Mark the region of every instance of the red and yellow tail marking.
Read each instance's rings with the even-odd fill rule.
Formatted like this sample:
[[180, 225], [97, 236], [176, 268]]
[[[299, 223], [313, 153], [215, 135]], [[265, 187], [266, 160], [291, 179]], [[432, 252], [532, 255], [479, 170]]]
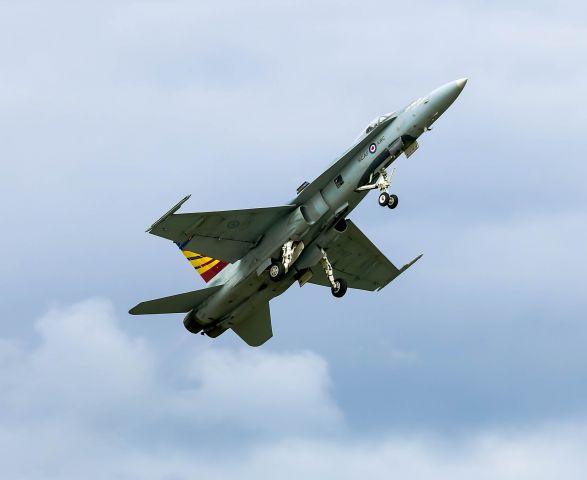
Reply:
[[184, 255], [204, 280], [205, 282], [209, 282], [213, 278], [223, 269], [229, 264], [223, 261], [208, 257], [198, 253], [187, 250], [181, 250]]

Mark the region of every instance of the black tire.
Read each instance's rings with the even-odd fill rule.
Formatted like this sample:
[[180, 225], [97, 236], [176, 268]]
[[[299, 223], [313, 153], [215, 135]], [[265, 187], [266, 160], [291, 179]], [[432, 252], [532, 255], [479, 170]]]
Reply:
[[398, 196], [394, 194], [391, 194], [388, 203], [388, 208], [393, 209], [394, 209], [397, 207], [399, 200]]
[[285, 273], [285, 268], [282, 262], [273, 262], [271, 266], [269, 268], [269, 276], [272, 281], [277, 282], [281, 280], [285, 277], [286, 271]]
[[383, 207], [388, 206], [389, 202], [390, 196], [387, 192], [383, 192], [379, 194], [378, 201], [379, 205]]
[[346, 281], [340, 278], [335, 280], [335, 287], [331, 287], [331, 291], [333, 295], [334, 296], [338, 298], [339, 298], [344, 296], [346, 292], [348, 287]]

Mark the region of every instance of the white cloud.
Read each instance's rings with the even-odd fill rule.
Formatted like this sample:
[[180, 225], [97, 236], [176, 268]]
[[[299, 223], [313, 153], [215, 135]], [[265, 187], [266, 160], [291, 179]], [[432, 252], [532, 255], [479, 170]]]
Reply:
[[309, 352], [290, 354], [277, 354], [259, 350], [219, 350], [210, 348], [195, 358], [189, 369], [190, 378], [196, 382], [197, 387], [182, 394], [181, 403], [186, 411], [202, 412], [201, 422], [237, 427], [244, 427], [252, 431], [263, 432], [285, 431], [291, 433], [337, 429], [340, 425], [341, 417], [329, 394], [330, 382], [326, 363], [321, 357]]
[[[468, 479], [518, 479], [581, 478], [587, 466], [582, 447], [587, 439], [587, 431], [569, 427], [543, 427], [530, 432], [508, 433], [482, 433], [454, 442], [441, 438], [413, 437], [403, 438], [394, 435], [386, 439], [354, 442], [335, 441], [331, 442], [286, 441], [279, 445], [256, 451], [241, 470], [244, 474], [240, 478], [249, 479], [263, 477], [262, 472], [271, 471], [273, 476], [285, 479], [304, 478], [334, 478], [347, 479], [362, 478], [379, 479], [398, 478], [451, 480]], [[221, 478], [233, 478], [230, 473]]]
[[175, 366], [170, 374], [162, 369], [162, 356], [142, 339], [129, 337], [120, 327], [107, 300], [90, 300], [65, 308], [54, 308], [36, 323], [40, 343], [28, 349], [7, 338], [0, 342], [0, 420], [0, 466], [4, 478], [48, 479], [100, 478], [147, 479], [251, 479], [386, 478], [487, 479], [515, 479], [580, 478], [587, 468], [584, 447], [587, 437], [587, 423], [542, 425], [526, 431], [484, 431], [461, 437], [388, 433], [381, 436], [354, 436], [344, 427], [340, 412], [330, 394], [330, 378], [325, 360], [311, 352], [279, 354], [265, 350], [233, 350], [206, 348], [181, 367]]
[[[5, 339], [0, 342], [0, 384], [4, 392], [0, 404], [5, 408], [25, 415], [37, 410], [39, 415], [53, 414], [70, 416], [74, 413], [103, 417], [135, 409], [138, 415], [145, 412], [141, 407], [148, 399], [150, 415], [180, 417], [195, 427], [207, 427], [221, 423], [235, 425], [258, 432], [330, 429], [340, 426], [340, 414], [330, 397], [330, 383], [327, 365], [321, 357], [309, 352], [278, 354], [254, 349], [228, 350], [200, 347], [187, 362], [183, 354], [171, 373], [163, 369], [162, 355], [140, 338], [132, 338], [121, 329], [109, 302], [104, 300], [89, 300], [64, 308], [55, 308], [38, 320], [35, 326], [41, 342], [29, 349], [17, 346], [14, 341]], [[38, 410], [40, 398], [43, 408]]]
[[486, 432], [455, 441], [439, 438], [420, 436], [407, 437], [391, 436], [385, 439], [352, 441], [338, 440], [286, 439], [275, 444], [259, 445], [243, 456], [226, 455], [217, 459], [193, 458], [181, 451], [169, 456], [132, 456], [123, 461], [122, 469], [129, 478], [156, 479], [184, 479], [191, 478], [256, 480], [260, 478], [300, 479], [317, 479], [330, 478], [345, 479], [368, 478], [373, 480], [395, 478], [450, 480], [468, 480], [472, 478], [483, 480], [549, 480], [553, 478], [579, 479], [584, 477], [587, 466], [584, 450], [587, 433], [582, 423], [582, 428], [570, 426], [544, 426], [527, 432]]
[[[230, 442], [253, 435], [268, 439], [284, 434], [293, 435], [311, 432], [322, 435], [342, 429], [342, 417], [330, 395], [330, 382], [327, 365], [321, 357], [309, 352], [282, 354], [250, 349], [236, 351], [210, 348], [195, 352], [191, 350], [175, 358], [173, 367], [166, 371], [170, 360], [142, 338], [133, 338], [122, 330], [109, 302], [104, 300], [89, 300], [67, 307], [54, 308], [35, 323], [39, 342], [32, 346], [19, 345], [14, 339], [0, 340], [0, 448], [5, 456], [5, 466], [17, 477], [21, 474], [27, 478], [47, 477], [33, 473], [38, 468], [42, 471], [55, 471], [57, 478], [69, 478], [70, 467], [79, 474], [86, 467], [102, 471], [105, 466], [95, 462], [96, 455], [108, 457], [117, 456], [116, 450], [148, 449], [175, 435], [162, 432], [175, 429], [188, 431], [189, 445], [209, 448], [207, 437], [228, 438]], [[185, 446], [177, 438], [172, 450], [185, 451]], [[117, 458], [112, 473], [119, 469], [121, 459]]]
[[[226, 479], [255, 480], [262, 478], [279, 478], [284, 480], [304, 478], [309, 480], [328, 478], [346, 479], [367, 478], [375, 480], [393, 478], [452, 480], [467, 480], [474, 478], [481, 480], [550, 480], [554, 478], [581, 479], [587, 468], [584, 447], [587, 437], [584, 423], [579, 426], [543, 426], [531, 431], [514, 433], [483, 432], [468, 438], [454, 441], [445, 438], [420, 436], [390, 436], [382, 439], [330, 440], [309, 438], [283, 439], [274, 443], [255, 443], [244, 446], [222, 449], [210, 455], [188, 449], [178, 443], [168, 450], [128, 448], [120, 452], [115, 448], [105, 449], [93, 444], [97, 449], [73, 459], [54, 474], [56, 478], [75, 478], [80, 475], [90, 479], [107, 477], [151, 480], [204, 478], [214, 480]], [[26, 478], [48, 478], [40, 473]]]
[[[122, 402], [127, 403], [136, 401], [152, 387], [155, 358], [142, 339], [131, 339], [119, 329], [109, 302], [102, 300], [89, 300], [64, 308], [54, 308], [36, 322], [35, 327], [41, 342], [31, 349], [16, 346], [14, 342], [5, 341], [0, 350], [0, 355], [5, 358], [0, 373], [0, 383], [3, 393], [0, 403], [6, 408], [25, 413], [44, 416], [48, 414], [79, 413], [86, 416], [110, 411]], [[43, 410], [37, 408], [41, 399]]]

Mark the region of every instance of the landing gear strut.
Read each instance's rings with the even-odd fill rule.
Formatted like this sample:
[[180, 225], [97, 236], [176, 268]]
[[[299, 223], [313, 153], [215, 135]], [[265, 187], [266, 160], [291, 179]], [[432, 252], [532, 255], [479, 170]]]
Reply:
[[335, 279], [333, 270], [332, 266], [329, 261], [326, 252], [321, 248], [322, 256], [321, 261], [323, 268], [331, 286], [331, 291], [333, 295], [338, 298], [344, 296], [347, 290], [347, 284], [345, 280], [341, 278]]
[[383, 168], [371, 175], [371, 180], [376, 175], [378, 175], [376, 182], [361, 186], [356, 189], [357, 192], [369, 190], [379, 189], [380, 193], [378, 197], [378, 202], [380, 206], [392, 209], [396, 208], [399, 200], [397, 195], [388, 193], [388, 189], [391, 185], [391, 181], [395, 172], [395, 167], [392, 171], [389, 177], [386, 170], [387, 169]]
[[392, 209], [396, 208], [399, 200], [397, 195], [393, 194], [390, 195], [387, 190], [391, 185], [391, 181], [395, 172], [395, 167], [389, 177], [385, 169], [383, 169], [379, 172], [380, 174], [378, 179], [374, 187], [379, 189], [381, 193], [378, 198], [378, 202], [380, 206], [385, 207]]
[[298, 258], [304, 248], [304, 244], [302, 241], [298, 242], [294, 242], [293, 240], [290, 240], [284, 244], [282, 248], [282, 256], [281, 261], [273, 261], [269, 269], [269, 277], [276, 282], [282, 280], [288, 272], [289, 268]]

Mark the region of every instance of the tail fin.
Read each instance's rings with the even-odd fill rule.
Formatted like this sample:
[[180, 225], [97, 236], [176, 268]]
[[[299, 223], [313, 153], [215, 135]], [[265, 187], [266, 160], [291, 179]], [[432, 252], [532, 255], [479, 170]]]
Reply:
[[186, 244], [178, 245], [183, 254], [203, 279], [207, 283], [229, 264], [227, 262], [212, 258], [199, 253], [193, 252], [183, 248], [188, 242]]
[[255, 304], [254, 310], [244, 314], [246, 316], [232, 327], [235, 333], [249, 345], [254, 347], [262, 345], [273, 336], [271, 322], [270, 309], [268, 301]]

